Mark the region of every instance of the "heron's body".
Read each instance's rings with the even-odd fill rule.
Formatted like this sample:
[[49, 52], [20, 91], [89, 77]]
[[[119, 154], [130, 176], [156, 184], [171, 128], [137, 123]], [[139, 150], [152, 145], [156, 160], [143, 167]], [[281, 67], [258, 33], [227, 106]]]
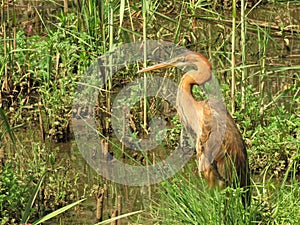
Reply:
[[192, 52], [179, 57], [172, 61], [162, 63], [142, 70], [147, 71], [163, 67], [187, 65], [194, 65], [196, 69], [191, 70], [184, 74], [179, 85], [177, 96], [177, 108], [180, 119], [184, 127], [184, 131], [191, 135], [196, 141], [196, 148], [199, 172], [205, 177], [210, 187], [218, 187], [222, 188], [227, 186], [242, 187], [247, 190], [243, 199], [244, 204], [248, 204], [250, 199], [250, 192], [249, 188], [250, 182], [250, 175], [246, 148], [241, 135], [233, 119], [230, 115], [221, 101], [215, 98], [210, 98], [203, 101], [196, 101], [192, 94], [192, 89], [194, 85], [203, 85], [211, 79], [211, 65], [205, 57], [197, 53]]

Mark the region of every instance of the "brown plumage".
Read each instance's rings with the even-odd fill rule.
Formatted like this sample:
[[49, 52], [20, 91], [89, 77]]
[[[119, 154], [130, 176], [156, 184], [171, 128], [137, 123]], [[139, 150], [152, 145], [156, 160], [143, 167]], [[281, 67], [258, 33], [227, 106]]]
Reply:
[[212, 78], [211, 65], [205, 57], [195, 52], [189, 52], [174, 59], [143, 69], [141, 72], [149, 71], [161, 68], [179, 66], [191, 66], [196, 67], [184, 74], [179, 85], [177, 96], [177, 108], [181, 122], [184, 126], [184, 131], [192, 136], [196, 141], [196, 148], [199, 172], [204, 176], [210, 187], [218, 187], [223, 188], [227, 186], [238, 187], [242, 187], [247, 191], [243, 197], [243, 203], [248, 206], [250, 199], [250, 178], [249, 167], [246, 148], [241, 135], [233, 119], [230, 115], [221, 101], [216, 98], [209, 98], [203, 101], [196, 101], [192, 94], [192, 89], [194, 85], [203, 85]]

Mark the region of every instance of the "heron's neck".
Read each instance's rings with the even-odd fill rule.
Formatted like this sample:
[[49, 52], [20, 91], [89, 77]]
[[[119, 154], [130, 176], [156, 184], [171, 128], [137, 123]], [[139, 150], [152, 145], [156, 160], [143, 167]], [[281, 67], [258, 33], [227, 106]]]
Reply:
[[185, 128], [186, 129], [193, 134], [198, 134], [201, 132], [199, 127], [195, 121], [199, 120], [194, 118], [198, 118], [199, 114], [197, 106], [197, 102], [194, 98], [192, 94], [192, 88], [196, 83], [194, 79], [190, 76], [186, 74], [182, 77], [182, 78], [178, 88], [176, 104], [177, 104], [177, 111], [179, 115], [181, 121]]
[[186, 94], [192, 98], [193, 98], [192, 93], [192, 89], [195, 84], [196, 86], [196, 83], [194, 79], [190, 76], [187, 74], [186, 74], [182, 77], [181, 81], [179, 85], [180, 91], [184, 92]]

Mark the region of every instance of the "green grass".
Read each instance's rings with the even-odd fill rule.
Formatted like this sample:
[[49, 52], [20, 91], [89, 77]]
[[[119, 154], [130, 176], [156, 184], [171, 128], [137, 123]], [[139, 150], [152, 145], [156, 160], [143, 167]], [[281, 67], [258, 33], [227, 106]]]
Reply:
[[298, 224], [300, 220], [299, 218], [300, 212], [299, 208], [300, 202], [299, 197], [300, 193], [298, 180], [294, 169], [299, 166], [298, 162], [299, 156], [296, 156], [289, 166], [290, 170], [285, 175], [286, 180], [280, 181], [272, 178], [268, 178], [263, 174], [263, 179], [259, 180], [252, 180], [252, 186], [253, 192], [251, 206], [245, 209], [241, 201], [241, 195], [244, 190], [228, 188], [224, 190], [210, 190], [207, 186], [204, 180], [200, 178], [198, 174], [194, 174], [193, 167], [188, 167], [171, 179], [161, 183], [160, 196], [160, 200], [154, 204], [151, 210], [153, 220], [153, 224], [223, 224], [225, 221], [230, 224]]

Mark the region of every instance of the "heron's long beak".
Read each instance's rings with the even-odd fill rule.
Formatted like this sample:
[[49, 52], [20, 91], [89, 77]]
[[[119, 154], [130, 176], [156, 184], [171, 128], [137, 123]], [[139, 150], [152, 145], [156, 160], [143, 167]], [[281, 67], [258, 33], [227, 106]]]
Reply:
[[210, 80], [212, 77], [211, 65], [207, 59], [203, 56], [197, 53], [189, 52], [176, 57], [167, 61], [148, 67], [138, 71], [138, 73], [151, 71], [154, 70], [164, 68], [173, 67], [192, 66], [192, 68], [188, 68], [186, 69], [191, 69], [186, 74], [190, 76], [194, 80], [194, 84], [201, 85]]
[[173, 59], [154, 65], [149, 67], [147, 67], [143, 69], [138, 71], [138, 73], [145, 72], [146, 72], [159, 69], [163, 68], [167, 68], [174, 67], [179, 64], [182, 60], [182, 57], [178, 57]]

